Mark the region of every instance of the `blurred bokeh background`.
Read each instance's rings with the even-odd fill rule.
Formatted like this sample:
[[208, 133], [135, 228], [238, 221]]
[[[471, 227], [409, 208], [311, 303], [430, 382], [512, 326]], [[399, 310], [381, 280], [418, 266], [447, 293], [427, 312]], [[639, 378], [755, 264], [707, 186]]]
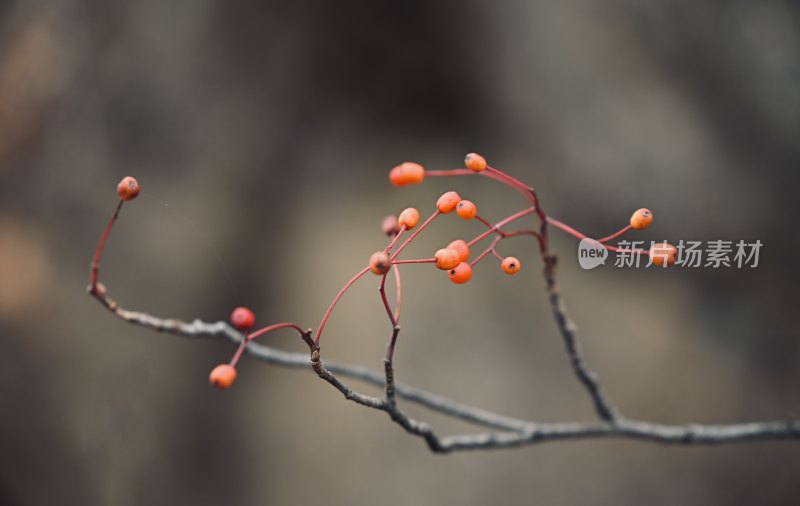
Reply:
[[[793, 504], [800, 502], [800, 443], [777, 442], [685, 448], [619, 440], [552, 443], [519, 450], [436, 456], [381, 414], [352, 405], [310, 372], [283, 370], [245, 359], [236, 387], [223, 394], [207, 386], [207, 372], [234, 351], [222, 341], [181, 339], [128, 325], [112, 317], [84, 293], [93, 248], [115, 204], [114, 186], [123, 175], [137, 175], [144, 189], [141, 198], [126, 207], [105, 254], [103, 278], [121, 304], [165, 316], [221, 320], [239, 303], [254, 307], [261, 323], [289, 320], [314, 328], [332, 296], [384, 241], [380, 219], [411, 205], [428, 210], [439, 193], [452, 188], [475, 201], [488, 219], [499, 219], [523, 205], [512, 191], [486, 180], [431, 180], [419, 187], [392, 189], [385, 176], [392, 165], [411, 159], [432, 168], [457, 168], [467, 151], [480, 151], [495, 165], [536, 186], [549, 213], [595, 236], [618, 229], [637, 207], [651, 207], [657, 220], [639, 239], [761, 240], [764, 245], [757, 269], [579, 270], [574, 239], [555, 233], [565, 298], [584, 340], [586, 356], [621, 409], [631, 416], [668, 423], [745, 421], [800, 416], [797, 201], [800, 161], [800, 10], [795, 2], [588, 1], [286, 2], [5, 0], [0, 11], [0, 505], [283, 504]], [[546, 303], [534, 245], [522, 239], [502, 246], [525, 263], [522, 275], [507, 278], [489, 261], [461, 288], [423, 266], [405, 268], [406, 306], [397, 358], [398, 380], [502, 413], [545, 421], [590, 419], [594, 413], [570, 371]], [[389, 329], [370, 278], [346, 297], [326, 329], [325, 356], [379, 368]], [[481, 227], [449, 218], [437, 223], [413, 250], [418, 256]], [[469, 428], [407, 407], [446, 434]], [[275, 334], [265, 342], [300, 352], [295, 336]]]

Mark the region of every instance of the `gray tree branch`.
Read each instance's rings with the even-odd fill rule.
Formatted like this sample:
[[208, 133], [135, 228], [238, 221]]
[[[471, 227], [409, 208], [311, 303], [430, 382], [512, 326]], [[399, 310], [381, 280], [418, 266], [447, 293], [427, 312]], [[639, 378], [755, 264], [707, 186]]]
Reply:
[[[734, 442], [764, 440], [800, 440], [800, 423], [797, 419], [718, 425], [691, 424], [685, 425], [665, 425], [624, 418], [603, 393], [596, 376], [586, 365], [581, 353], [574, 324], [568, 317], [555, 280], [555, 256], [547, 254], [545, 258], [545, 277], [553, 311], [575, 373], [589, 392], [601, 421], [544, 423], [515, 419], [461, 404], [417, 388], [394, 383], [392, 360], [384, 360], [384, 377], [364, 367], [341, 363], [323, 365], [318, 346], [304, 336], [312, 355], [288, 352], [253, 342], [247, 344], [246, 351], [250, 356], [274, 365], [293, 368], [310, 368], [350, 400], [364, 406], [386, 412], [392, 420], [409, 433], [424, 439], [432, 451], [440, 453], [468, 450], [482, 450], [518, 447], [558, 440], [598, 438], [626, 438], [668, 444], [718, 444]], [[196, 319], [191, 322], [168, 318], [159, 318], [145, 313], [124, 309], [108, 296], [103, 286], [89, 292], [117, 317], [134, 324], [186, 337], [222, 337], [238, 345], [245, 337], [224, 321], [206, 322]], [[394, 395], [436, 412], [497, 431], [439, 437], [429, 425], [410, 418], [401, 411], [394, 400]], [[340, 380], [336, 374], [384, 388], [385, 398], [370, 396], [357, 392]], [[395, 329], [392, 340], [398, 337]]]

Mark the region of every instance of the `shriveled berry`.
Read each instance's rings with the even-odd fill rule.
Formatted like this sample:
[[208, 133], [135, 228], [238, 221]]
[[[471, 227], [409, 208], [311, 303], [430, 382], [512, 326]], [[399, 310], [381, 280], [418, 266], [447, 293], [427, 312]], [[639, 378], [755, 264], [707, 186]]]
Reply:
[[436, 267], [442, 270], [449, 270], [454, 268], [460, 264], [461, 262], [458, 252], [449, 248], [444, 248], [437, 251], [434, 256]]
[[400, 226], [405, 225], [406, 229], [410, 230], [414, 228], [418, 223], [420, 219], [420, 214], [416, 208], [408, 208], [401, 212], [399, 217], [398, 222]]
[[237, 307], [231, 312], [230, 321], [234, 327], [241, 331], [249, 331], [255, 324], [255, 315], [248, 307]]
[[641, 208], [634, 212], [630, 219], [630, 224], [633, 229], [637, 230], [641, 230], [645, 229], [649, 227], [653, 220], [653, 214], [649, 209], [645, 208]]
[[418, 184], [424, 181], [425, 175], [425, 170], [423, 166], [417, 163], [411, 162], [405, 162], [391, 169], [389, 177], [391, 183], [396, 186], [403, 186], [409, 184]]
[[512, 275], [516, 274], [521, 268], [521, 264], [518, 258], [510, 256], [504, 258], [501, 263], [501, 267], [503, 271], [507, 274]]
[[461, 200], [456, 207], [456, 211], [459, 216], [464, 219], [469, 220], [474, 218], [477, 214], [477, 208], [475, 204], [471, 201], [467, 200]]
[[451, 281], [457, 284], [462, 284], [467, 282], [471, 279], [473, 271], [469, 263], [462, 261], [459, 265], [452, 269], [448, 271], [448, 276]]
[[372, 254], [369, 261], [369, 267], [372, 272], [377, 275], [382, 275], [386, 273], [390, 270], [392, 264], [389, 255], [384, 251], [379, 251]]
[[126, 201], [131, 200], [137, 197], [140, 191], [140, 187], [138, 181], [134, 178], [130, 176], [126, 176], [118, 183], [117, 188], [117, 192], [120, 198]]
[[461, 202], [461, 197], [454, 191], [448, 191], [440, 196], [437, 202], [437, 208], [441, 213], [446, 214], [451, 212], [456, 209], [457, 205]]
[[447, 245], [447, 248], [455, 250], [458, 254], [461, 262], [464, 262], [468, 260], [470, 255], [470, 250], [468, 246], [464, 240], [459, 239], [451, 242]]
[[476, 172], [481, 172], [485, 170], [487, 166], [487, 163], [484, 157], [476, 153], [468, 153], [465, 158], [465, 164], [467, 168]]
[[232, 366], [228, 364], [220, 364], [212, 370], [209, 376], [209, 380], [212, 385], [220, 389], [227, 389], [233, 385], [237, 376], [237, 370]]
[[658, 243], [652, 245], [649, 253], [653, 264], [660, 267], [666, 267], [675, 264], [677, 257], [678, 251], [676, 247], [666, 242]]
[[397, 215], [389, 215], [384, 218], [382, 222], [382, 229], [385, 234], [389, 236], [393, 236], [399, 234], [399, 221]]

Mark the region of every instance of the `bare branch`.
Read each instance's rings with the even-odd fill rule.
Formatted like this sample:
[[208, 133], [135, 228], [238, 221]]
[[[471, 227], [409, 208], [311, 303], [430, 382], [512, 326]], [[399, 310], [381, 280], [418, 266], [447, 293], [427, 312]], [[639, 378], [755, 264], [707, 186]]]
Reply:
[[552, 253], [546, 253], [542, 255], [544, 262], [544, 273], [549, 299], [555, 320], [562, 337], [574, 372], [591, 396], [596, 411], [600, 418], [610, 423], [619, 418], [618, 410], [607, 397], [601, 387], [596, 374], [586, 365], [577, 335], [577, 325], [569, 318], [557, 284], [556, 277], [557, 256]]
[[[481, 450], [520, 447], [544, 442], [570, 439], [625, 438], [668, 444], [716, 444], [746, 441], [769, 440], [800, 440], [800, 420], [776, 421], [721, 425], [663, 425], [617, 417], [611, 421], [592, 423], [563, 422], [555, 423], [540, 423], [507, 417], [476, 408], [460, 404], [420, 389], [401, 384], [394, 384], [394, 391], [398, 397], [445, 415], [478, 425], [497, 429], [501, 431], [440, 437], [428, 425], [409, 418], [393, 404], [383, 399], [358, 393], [338, 379], [335, 374], [386, 388], [386, 378], [364, 367], [332, 362], [323, 367], [317, 350], [315, 365], [313, 351], [310, 359], [308, 354], [288, 352], [250, 341], [246, 349], [249, 356], [274, 365], [292, 368], [310, 368], [338, 390], [348, 399], [367, 407], [384, 411], [405, 430], [424, 439], [432, 451], [439, 453], [467, 450]], [[224, 321], [206, 322], [196, 319], [190, 322], [174, 319], [163, 319], [145, 313], [123, 309], [107, 295], [104, 289], [91, 294], [117, 317], [134, 324], [185, 337], [222, 337], [238, 345], [244, 337]], [[313, 340], [307, 339], [306, 343], [313, 347]]]

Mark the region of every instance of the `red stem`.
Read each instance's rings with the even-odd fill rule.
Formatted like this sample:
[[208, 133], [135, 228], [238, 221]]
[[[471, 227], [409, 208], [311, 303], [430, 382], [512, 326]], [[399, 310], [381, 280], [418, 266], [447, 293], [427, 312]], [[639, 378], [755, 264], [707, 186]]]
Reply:
[[608, 236], [598, 240], [598, 242], [603, 243], [605, 243], [622, 235], [628, 231], [632, 228], [630, 224], [617, 232]]
[[403, 242], [396, 252], [391, 257], [392, 262], [396, 261], [395, 260], [407, 245], [411, 243], [416, 236], [425, 228], [437, 217], [442, 213], [437, 209], [417, 230]]
[[122, 198], [117, 205], [114, 213], [106, 226], [97, 246], [91, 266], [90, 282], [91, 288], [91, 293], [96, 294], [97, 292], [97, 284], [99, 280], [99, 269], [102, 252], [106, 241], [120, 213], [124, 200]]
[[[588, 238], [586, 235], [567, 225], [549, 216], [546, 218], [548, 223], [555, 226], [579, 239], [584, 239]], [[613, 252], [618, 252], [622, 251], [640, 255], [645, 254], [649, 254], [649, 251], [639, 249], [635, 250], [625, 249], [621, 249], [617, 247], [602, 244], [602, 241], [597, 241], [606, 249]]]
[[[496, 224], [490, 227], [490, 229], [481, 234], [469, 242], [466, 246], [470, 247], [492, 234], [498, 232], [500, 228], [520, 218], [535, 212], [537, 210], [532, 206], [507, 217]], [[482, 220], [485, 224], [485, 220]]]
[[405, 224], [402, 224], [398, 232], [387, 247], [383, 250], [388, 253], [394, 246], [396, 244], [400, 237], [407, 229]]
[[399, 269], [396, 265], [393, 265], [393, 270], [395, 275], [396, 287], [396, 305], [395, 312], [394, 316], [395, 324], [399, 323], [400, 315], [402, 300], [402, 296], [401, 279]]
[[397, 326], [396, 320], [391, 310], [385, 291], [385, 285], [387, 274], [382, 275], [381, 283], [379, 290], [381, 297], [382, 301], [393, 328]]
[[417, 259], [401, 260], [397, 260], [393, 262], [394, 265], [409, 264], [433, 263], [435, 263], [435, 258], [428, 258], [424, 259]]
[[302, 335], [304, 334], [304, 330], [294, 323], [288, 322], [271, 325], [267, 327], [261, 329], [247, 336], [246, 340], [251, 341], [261, 336], [273, 331], [284, 328], [292, 328], [298, 331]]
[[349, 280], [342, 289], [341, 289], [333, 300], [323, 317], [317, 331], [315, 339], [315, 344], [319, 346], [320, 339], [324, 328], [328, 320], [333, 309], [346, 291], [362, 276], [369, 271], [369, 267], [365, 267]]

